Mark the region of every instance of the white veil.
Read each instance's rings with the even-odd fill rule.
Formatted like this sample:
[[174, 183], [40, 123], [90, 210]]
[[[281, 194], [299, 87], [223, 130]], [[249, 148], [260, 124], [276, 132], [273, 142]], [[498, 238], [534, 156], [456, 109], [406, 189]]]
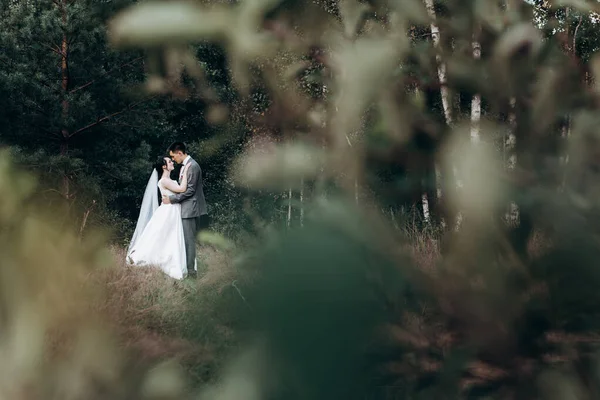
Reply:
[[134, 247], [137, 240], [150, 220], [155, 210], [159, 207], [157, 191], [158, 185], [158, 175], [157, 171], [153, 169], [153, 170], [145, 190], [136, 227], [127, 252], [128, 256]]

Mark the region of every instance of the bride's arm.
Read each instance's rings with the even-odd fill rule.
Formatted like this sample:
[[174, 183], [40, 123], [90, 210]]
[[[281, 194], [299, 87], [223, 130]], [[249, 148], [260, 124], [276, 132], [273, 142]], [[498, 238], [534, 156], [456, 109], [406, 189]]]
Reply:
[[187, 181], [187, 175], [189, 167], [189, 165], [188, 165], [184, 167], [184, 172], [181, 179], [181, 184], [177, 184], [177, 183], [169, 179], [164, 179], [163, 183], [164, 187], [175, 193], [182, 193], [186, 191], [188, 182]]

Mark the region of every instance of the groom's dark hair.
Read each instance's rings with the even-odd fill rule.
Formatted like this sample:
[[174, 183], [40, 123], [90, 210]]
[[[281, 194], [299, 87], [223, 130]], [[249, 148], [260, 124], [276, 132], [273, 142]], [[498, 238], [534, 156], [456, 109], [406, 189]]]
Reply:
[[182, 142], [173, 142], [169, 147], [167, 151], [170, 152], [174, 152], [180, 151], [184, 154], [188, 154], [186, 152], [186, 147], [184, 143]]

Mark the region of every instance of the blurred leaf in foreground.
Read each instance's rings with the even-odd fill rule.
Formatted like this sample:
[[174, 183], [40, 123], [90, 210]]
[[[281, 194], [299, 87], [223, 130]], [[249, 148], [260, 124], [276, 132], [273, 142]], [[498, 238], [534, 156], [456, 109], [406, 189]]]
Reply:
[[[9, 155], [3, 152], [0, 156], [0, 192], [4, 193], [0, 200], [0, 316], [0, 398], [48, 399], [153, 398], [159, 392], [163, 399], [180, 398], [184, 389], [182, 380], [158, 379], [164, 373], [171, 377], [180, 373], [168, 366], [149, 375], [156, 381], [152, 386], [147, 386], [144, 365], [134, 365], [132, 357], [117, 346], [116, 338], [107, 326], [102, 316], [94, 315], [91, 306], [100, 299], [102, 294], [89, 284], [88, 275], [92, 270], [110, 267], [111, 257], [107, 256], [103, 241], [93, 237], [81, 241], [70, 229], [53, 223], [52, 210], [43, 210], [36, 207], [32, 197], [36, 183], [32, 177], [14, 170]], [[152, 393], [142, 393], [142, 387], [152, 387]]]
[[266, 340], [267, 354], [272, 355], [281, 390], [300, 398], [323, 399], [354, 397], [366, 387], [366, 355], [371, 339], [386, 317], [383, 280], [395, 294], [403, 291], [405, 282], [392, 260], [380, 250], [373, 225], [367, 223], [353, 206], [341, 201], [330, 200], [337, 212], [329, 213], [329, 207], [317, 208], [303, 229], [290, 231], [273, 238], [266, 246], [264, 252], [257, 262], [261, 266], [262, 276], [253, 299], [256, 304], [260, 327]]

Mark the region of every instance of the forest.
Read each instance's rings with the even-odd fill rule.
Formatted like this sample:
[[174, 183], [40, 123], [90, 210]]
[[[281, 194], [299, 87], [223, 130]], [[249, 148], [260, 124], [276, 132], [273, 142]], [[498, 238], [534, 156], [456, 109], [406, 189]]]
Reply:
[[[432, 399], [594, 399], [600, 394], [600, 272], [594, 264], [600, 257], [600, 84], [600, 3], [592, 0], [241, 0], [237, 1], [187, 0], [3, 0], [0, 4], [0, 208], [0, 367], [0, 392], [5, 398], [132, 399]], [[176, 141], [182, 141], [200, 165], [211, 228], [198, 237], [199, 279], [176, 281], [154, 269], [126, 266], [125, 259], [153, 164]]]

